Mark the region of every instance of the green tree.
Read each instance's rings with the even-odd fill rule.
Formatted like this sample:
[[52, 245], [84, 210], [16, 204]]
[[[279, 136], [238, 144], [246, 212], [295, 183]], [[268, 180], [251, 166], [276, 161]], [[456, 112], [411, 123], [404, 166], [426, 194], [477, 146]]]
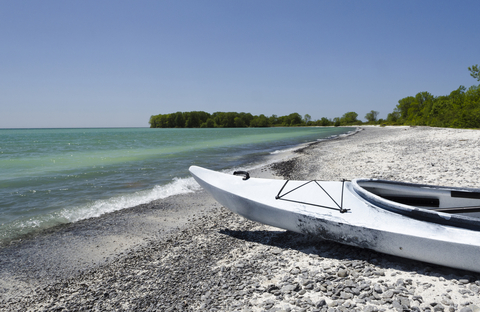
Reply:
[[213, 128], [215, 127], [215, 123], [213, 119], [214, 118], [208, 118], [205, 122], [201, 124], [201, 128]]
[[268, 118], [264, 115], [262, 114], [258, 116], [255, 116], [253, 120], [251, 121], [250, 125], [253, 127], [268, 127], [269, 123], [268, 122]]
[[179, 128], [184, 128], [185, 126], [185, 118], [183, 113], [182, 112], [178, 112], [176, 113], [175, 114], [175, 126]]
[[319, 125], [322, 126], [330, 126], [334, 123], [333, 122], [325, 117], [322, 117], [320, 121], [319, 120]]
[[243, 119], [239, 117], [235, 117], [234, 120], [235, 127], [245, 127], [246, 125]]
[[308, 124], [311, 120], [311, 116], [309, 114], [305, 114], [304, 117], [304, 119], [303, 120], [305, 124]]
[[396, 124], [400, 118], [401, 116], [400, 112], [399, 112], [396, 107], [393, 112], [388, 114], [387, 117], [387, 122], [391, 124]]
[[434, 97], [430, 93], [426, 92], [419, 92], [413, 99], [409, 104], [407, 114], [407, 118], [403, 121], [408, 124], [413, 125], [427, 125], [427, 119], [426, 117], [431, 109], [433, 102]]
[[156, 120], [157, 116], [155, 115], [151, 115], [149, 122], [150, 126], [150, 128], [157, 128], [157, 122]]
[[166, 127], [171, 128], [175, 128], [176, 126], [175, 117], [176, 119], [176, 114], [167, 114], [167, 119], [166, 117], [167, 122]]
[[241, 118], [244, 124], [243, 128], [244, 127], [249, 127], [250, 125], [250, 123], [253, 119], [254, 118], [252, 114], [250, 113], [246, 113], [242, 112], [239, 114], [239, 118]]
[[166, 118], [167, 120], [167, 115], [158, 114], [160, 115], [155, 115], [151, 116], [150, 121], [151, 128], [166, 128], [168, 124]]
[[281, 122], [279, 122], [279, 119], [277, 115], [273, 114], [272, 116], [268, 118], [269, 120], [269, 124], [273, 126], [276, 125], [281, 124]]
[[397, 105], [396, 108], [397, 110], [400, 114], [400, 119], [402, 123], [408, 119], [408, 113], [411, 105], [415, 100], [416, 99], [412, 96], [408, 96], [410, 97], [406, 97], [399, 100]]
[[479, 81], [480, 81], [480, 69], [478, 65], [479, 64], [468, 67], [468, 69], [471, 73], [470, 74], [471, 76]]
[[202, 123], [199, 117], [200, 117], [198, 113], [199, 112], [194, 111], [186, 113], [186, 118], [185, 127], [190, 128], [196, 128], [200, 127]]
[[376, 123], [377, 119], [377, 117], [379, 113], [378, 111], [371, 110], [370, 112], [365, 115], [365, 119], [367, 119], [369, 123], [373, 123], [372, 124]]
[[351, 125], [359, 123], [358, 119], [357, 121], [358, 114], [354, 112], [346, 112], [340, 119], [341, 126], [342, 125]]
[[337, 127], [341, 125], [341, 119], [339, 117], [335, 117], [333, 120], [333, 123], [335, 127]]
[[300, 114], [296, 113], [292, 113], [292, 114], [284, 117], [286, 117], [283, 122], [283, 125], [286, 126], [297, 126], [302, 124], [302, 118]]

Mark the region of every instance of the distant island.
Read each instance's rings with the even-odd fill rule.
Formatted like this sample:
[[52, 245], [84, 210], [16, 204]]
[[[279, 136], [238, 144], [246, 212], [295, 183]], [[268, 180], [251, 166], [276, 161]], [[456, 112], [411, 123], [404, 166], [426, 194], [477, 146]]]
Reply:
[[[180, 112], [167, 114], [151, 115], [149, 122], [151, 128], [196, 128], [251, 127], [274, 127], [281, 126], [285, 127], [298, 126], [349, 126], [366, 124], [375, 125], [399, 125], [445, 127], [462, 128], [480, 128], [480, 85], [474, 85], [469, 88], [462, 86], [445, 96], [434, 96], [427, 92], [419, 92], [414, 96], [410, 96], [400, 99], [393, 112], [388, 114], [387, 119], [377, 119], [379, 112], [372, 110], [365, 115], [366, 122], [357, 119], [358, 114], [354, 112], [347, 112], [343, 116], [330, 119], [324, 117], [314, 121], [308, 113], [302, 117], [298, 112], [283, 116], [272, 115], [268, 117], [262, 114], [257, 116], [249, 113], [225, 112], [216, 112], [212, 114], [202, 111]], [[480, 81], [480, 69], [478, 64], [468, 68], [472, 77]]]
[[302, 117], [299, 113], [294, 113], [284, 116], [272, 115], [268, 117], [262, 114], [257, 116], [250, 113], [239, 112], [216, 112], [212, 114], [202, 111], [193, 111], [189, 112], [179, 112], [167, 114], [152, 115], [149, 122], [151, 128], [222, 128], [245, 127], [274, 127], [281, 126], [285, 127], [298, 126], [331, 126], [350, 125], [354, 123], [363, 123], [355, 118], [359, 115], [353, 112], [347, 114], [340, 119], [331, 120], [324, 117], [320, 120], [312, 121], [309, 113]]

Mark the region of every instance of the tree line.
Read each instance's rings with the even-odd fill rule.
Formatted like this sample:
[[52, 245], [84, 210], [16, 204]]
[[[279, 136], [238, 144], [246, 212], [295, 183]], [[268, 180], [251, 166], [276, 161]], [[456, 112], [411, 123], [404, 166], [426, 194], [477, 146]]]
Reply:
[[[149, 122], [151, 128], [210, 128], [235, 127], [316, 126], [349, 126], [366, 124], [395, 125], [418, 125], [438, 127], [473, 128], [480, 128], [480, 85], [467, 88], [461, 86], [448, 95], [440, 96], [434, 96], [427, 92], [422, 92], [400, 99], [393, 112], [388, 114], [387, 119], [377, 119], [379, 112], [372, 110], [364, 116], [367, 122], [359, 121], [357, 112], [347, 112], [343, 116], [330, 119], [324, 117], [314, 121], [308, 113], [302, 117], [298, 112], [283, 116], [272, 115], [268, 117], [262, 114], [257, 116], [249, 113], [225, 112], [216, 112], [212, 114], [202, 111], [180, 112], [165, 114], [151, 115]], [[472, 77], [480, 81], [480, 69], [478, 64], [468, 68]]]
[[259, 127], [282, 126], [300, 126], [305, 124], [305, 120], [299, 113], [293, 113], [289, 115], [279, 117], [275, 115], [268, 117], [262, 114], [258, 116], [242, 112], [216, 112], [212, 114], [202, 111], [193, 111], [189, 112], [179, 112], [167, 114], [152, 115], [149, 122], [151, 128], [219, 128], [226, 127], [230, 128], [235, 127]]
[[[461, 86], [447, 95], [439, 96], [434, 96], [428, 92], [419, 92], [414, 96], [410, 96], [400, 99], [393, 112], [388, 115], [385, 123], [395, 125], [414, 125], [438, 127], [469, 128], [480, 128], [480, 85], [476, 86], [474, 85], [468, 88]], [[480, 69], [478, 64], [468, 68], [471, 73], [470, 75], [480, 81]]]
[[[264, 115], [252, 115], [251, 113], [237, 112], [216, 112], [212, 114], [202, 111], [192, 111], [190, 112], [180, 112], [165, 114], [151, 115], [149, 122], [151, 128], [222, 128], [245, 127], [276, 127], [280, 126], [284, 127], [299, 126], [342, 126], [363, 124], [361, 120], [357, 120], [358, 114], [354, 112], [349, 112], [345, 114], [340, 118], [329, 119], [325, 117], [318, 120], [313, 120], [309, 114], [306, 114], [302, 117], [298, 112], [283, 116], [272, 115], [268, 117]], [[379, 112], [374, 112], [375, 119]]]

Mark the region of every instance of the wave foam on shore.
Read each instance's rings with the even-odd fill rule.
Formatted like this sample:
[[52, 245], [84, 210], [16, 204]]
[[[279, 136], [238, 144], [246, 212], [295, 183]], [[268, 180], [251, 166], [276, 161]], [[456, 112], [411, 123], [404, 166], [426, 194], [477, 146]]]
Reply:
[[193, 178], [174, 178], [172, 182], [162, 186], [158, 185], [152, 189], [143, 191], [136, 192], [132, 194], [127, 194], [103, 200], [98, 200], [90, 204], [70, 210], [65, 210], [61, 212], [61, 216], [70, 222], [74, 222], [89, 218], [97, 217], [103, 214], [152, 202], [152, 201], [165, 198], [174, 195], [191, 193], [200, 189], [200, 186], [195, 182]]
[[21, 219], [3, 226], [0, 236], [0, 244], [5, 244], [10, 241], [29, 233], [53, 227], [57, 225], [73, 222], [77, 222], [81, 220], [98, 217], [108, 213], [145, 204], [161, 199], [176, 195], [192, 193], [199, 190], [200, 186], [196, 183], [192, 177], [186, 178], [175, 178], [169, 183], [165, 185], [157, 185], [151, 189], [121, 195], [94, 201], [81, 206], [64, 208], [60, 211], [23, 220]]

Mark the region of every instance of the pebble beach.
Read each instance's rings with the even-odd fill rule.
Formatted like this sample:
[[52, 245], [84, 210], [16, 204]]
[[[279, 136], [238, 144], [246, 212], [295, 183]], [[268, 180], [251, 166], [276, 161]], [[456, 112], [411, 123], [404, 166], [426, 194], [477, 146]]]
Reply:
[[[179, 195], [62, 226], [18, 240], [0, 250], [0, 311], [329, 311], [480, 311], [480, 274], [448, 268], [391, 256], [322, 240], [249, 221], [224, 208], [203, 191]], [[250, 176], [276, 179], [329, 180], [376, 178], [426, 184], [480, 188], [480, 131], [474, 130], [415, 127], [361, 127], [354, 135], [313, 143], [298, 149], [287, 159], [251, 171]]]

